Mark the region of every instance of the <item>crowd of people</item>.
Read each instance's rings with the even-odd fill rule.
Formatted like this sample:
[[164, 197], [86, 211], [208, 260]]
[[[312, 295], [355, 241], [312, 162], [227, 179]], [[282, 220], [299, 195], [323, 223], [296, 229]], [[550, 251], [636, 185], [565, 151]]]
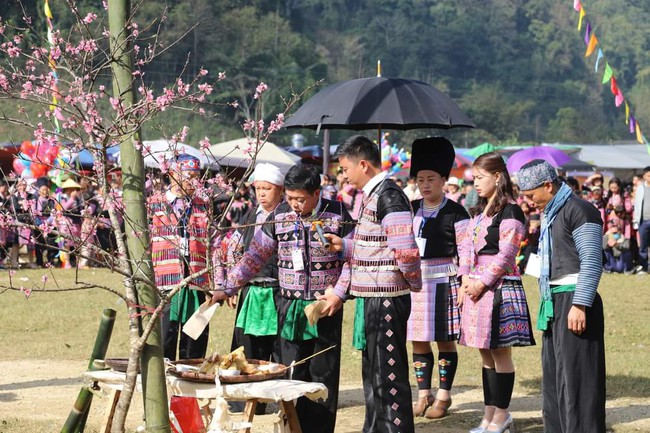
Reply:
[[[546, 161], [536, 160], [524, 165], [514, 178], [509, 175], [503, 157], [493, 152], [478, 157], [463, 181], [450, 176], [455, 154], [452, 143], [441, 137], [418, 139], [413, 144], [410, 180], [391, 179], [381, 168], [379, 148], [367, 138], [357, 134], [338, 147], [339, 166], [336, 181], [312, 165], [296, 164], [286, 174], [272, 164], [256, 164], [251, 186], [238, 189], [224, 219], [233, 229], [216, 234], [213, 213], [220, 203], [194, 194], [200, 175], [200, 162], [189, 154], [178, 155], [168, 174], [169, 183], [150, 191], [148, 201], [152, 262], [160, 299], [182, 286], [164, 308], [161, 321], [165, 357], [173, 360], [206, 357], [209, 328], [194, 339], [179, 331], [202, 303], [224, 302], [238, 310], [232, 336], [232, 350], [243, 345], [248, 358], [271, 359], [286, 365], [319, 354], [293, 369], [293, 379], [321, 382], [329, 389], [327, 401], [297, 400], [296, 409], [303, 432], [335, 432], [341, 362], [342, 311], [346, 300], [355, 299], [353, 345], [362, 352], [362, 375], [366, 406], [363, 432], [414, 432], [414, 417], [444, 418], [452, 404], [453, 383], [459, 364], [457, 344], [479, 350], [484, 409], [480, 423], [470, 433], [514, 432], [514, 421], [509, 408], [516, 379], [512, 348], [536, 345], [532, 326], [542, 331], [543, 418], [550, 432], [605, 432], [605, 366], [603, 308], [597, 289], [602, 272], [646, 273], [650, 239], [650, 166], [629, 188], [613, 177], [605, 191], [603, 175], [594, 174], [581, 185], [573, 178], [562, 179]], [[94, 244], [109, 252], [115, 243], [100, 192], [91, 182], [67, 179], [56, 192], [47, 178], [28, 184], [19, 181], [12, 192], [0, 185], [0, 204], [8, 215], [24, 225], [3, 232], [8, 265], [17, 266], [17, 249], [25, 244], [35, 265], [87, 266]], [[537, 277], [541, 296], [537, 323], [533, 326], [521, 276], [524, 272]], [[414, 372], [418, 393], [413, 405], [409, 369]], [[88, 242], [65, 245], [74, 236]], [[437, 371], [439, 385], [434, 387], [433, 372]], [[412, 360], [407, 353], [408, 341], [412, 346]], [[87, 221], [101, 222], [88, 228]]]
[[[602, 302], [597, 291], [603, 267], [603, 237], [607, 235], [599, 208], [572, 187], [572, 179], [561, 179], [546, 161], [536, 160], [522, 167], [515, 185], [500, 154], [489, 153], [477, 158], [464, 185], [449, 176], [455, 155], [452, 143], [441, 137], [415, 140], [410, 180], [402, 185], [382, 171], [378, 147], [364, 136], [353, 136], [338, 148], [338, 182], [309, 165], [297, 164], [286, 173], [269, 164], [258, 164], [253, 175], [254, 198], [241, 189], [235, 199], [240, 205], [226, 217], [235, 229], [219, 240], [212, 256], [214, 287], [206, 296], [209, 275], [191, 280], [174, 298], [163, 322], [166, 357], [203, 357], [207, 349], [207, 333], [193, 341], [177, 331], [202, 302], [225, 302], [237, 310], [231, 348], [244, 347], [247, 355], [286, 364], [317, 355], [294, 369], [293, 378], [323, 383], [328, 389], [328, 400], [316, 402], [301, 397], [295, 406], [303, 432], [335, 432], [341, 362], [342, 310], [347, 300], [354, 298], [353, 345], [362, 353], [362, 377], [366, 406], [363, 432], [414, 432], [414, 417], [444, 418], [452, 405], [453, 382], [460, 362], [456, 344], [478, 349], [485, 407], [481, 421], [470, 433], [515, 431], [509, 408], [516, 377], [512, 348], [535, 345], [533, 326], [542, 331], [543, 403], [545, 425], [556, 432], [605, 432], [605, 382]], [[154, 272], [162, 294], [208, 265], [202, 245], [211, 230], [204, 214], [208, 203], [185, 195], [199, 166], [179, 158], [168, 192], [154, 200], [161, 205], [153, 211], [152, 244]], [[521, 277], [523, 268], [538, 278], [541, 297], [537, 323], [533, 325]], [[418, 393], [413, 405], [409, 368], [416, 378]], [[599, 182], [596, 175], [589, 180], [589, 192], [596, 191]], [[608, 194], [616, 216], [618, 201]], [[409, 341], [413, 348], [411, 360], [406, 349]], [[432, 379], [437, 370], [438, 386]]]
[[[102, 250], [112, 255], [116, 250], [115, 236], [101, 189], [87, 177], [80, 177], [79, 182], [71, 178], [65, 180], [57, 187], [50, 178], [42, 177], [34, 180], [18, 179], [10, 185], [5, 181], [0, 182], [0, 210], [3, 222], [0, 232], [0, 267], [15, 269], [22, 266], [30, 268], [43, 267], [84, 268], [103, 262], [102, 258], [97, 256], [97, 251]], [[118, 183], [113, 183], [111, 187], [115, 193], [116, 201], [120, 200], [120, 188]], [[21, 248], [23, 252], [24, 264], [21, 260]], [[122, 222], [122, 214], [118, 212], [118, 217]]]

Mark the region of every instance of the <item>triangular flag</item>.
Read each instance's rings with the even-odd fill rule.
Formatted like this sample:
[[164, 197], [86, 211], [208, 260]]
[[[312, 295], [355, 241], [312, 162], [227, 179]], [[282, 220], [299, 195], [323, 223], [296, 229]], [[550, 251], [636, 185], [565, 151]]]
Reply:
[[630, 133], [634, 133], [636, 128], [636, 122], [634, 116], [631, 115], [630, 117], [629, 126]]
[[46, 0], [44, 6], [44, 11], [47, 18], [52, 19], [53, 19], [53, 16], [51, 11], [49, 5], [48, 1]]
[[585, 16], [585, 12], [583, 8], [580, 9], [578, 27], [578, 31], [580, 31], [582, 27], [582, 23]]
[[612, 94], [617, 95], [618, 93], [618, 88], [617, 86], [615, 77], [612, 77], [610, 81], [611, 85], [610, 87]]
[[601, 49], [599, 47], [598, 51], [597, 58], [595, 65], [595, 72], [599, 71], [598, 70], [599, 62], [604, 56], [604, 55]]
[[619, 88], [617, 95], [616, 93], [615, 102], [616, 107], [620, 107], [622, 104], [624, 100], [624, 97], [620, 89]]
[[590, 40], [591, 34], [592, 33], [591, 26], [590, 22], [587, 21], [585, 35], [584, 41], [586, 45], [588, 45]]
[[625, 121], [626, 125], [629, 124], [630, 109], [628, 104], [629, 103], [625, 102], [625, 114], [626, 118]]
[[574, 0], [574, 8], [576, 11], [580, 11], [581, 9], [581, 4], [580, 0]]
[[613, 71], [609, 65], [608, 62], [606, 62], [605, 69], [602, 81], [602, 84], [606, 84], [609, 81], [613, 74]]
[[592, 34], [589, 41], [587, 49], [585, 55], [585, 57], [589, 57], [594, 51], [598, 43], [597, 39], [595, 35], [596, 34]]
[[635, 130], [637, 140], [640, 144], [644, 144], [644, 140], [639, 126], [637, 122]]

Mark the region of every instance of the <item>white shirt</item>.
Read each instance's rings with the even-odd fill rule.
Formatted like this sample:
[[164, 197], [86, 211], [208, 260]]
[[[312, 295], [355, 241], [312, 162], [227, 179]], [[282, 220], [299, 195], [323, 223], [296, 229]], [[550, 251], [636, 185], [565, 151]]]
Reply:
[[363, 192], [365, 197], [369, 197], [369, 196], [373, 189], [383, 181], [384, 181], [388, 174], [388, 173], [382, 171], [369, 180], [366, 184], [362, 189]]

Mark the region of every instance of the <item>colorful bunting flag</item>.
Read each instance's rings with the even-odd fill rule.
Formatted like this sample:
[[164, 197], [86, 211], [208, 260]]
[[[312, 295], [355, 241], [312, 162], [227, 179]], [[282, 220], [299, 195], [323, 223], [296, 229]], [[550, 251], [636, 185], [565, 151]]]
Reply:
[[585, 55], [585, 57], [589, 57], [594, 51], [598, 43], [597, 39], [595, 35], [596, 34], [592, 34], [589, 41]]
[[581, 31], [582, 27], [582, 23], [585, 16], [585, 12], [584, 9], [581, 8], [579, 15], [578, 30], [579, 31]]
[[608, 62], [606, 61], [605, 65], [605, 69], [604, 74], [602, 80], [602, 84], [606, 84], [611, 78], [613, 75], [613, 71]]
[[610, 87], [612, 94], [616, 96], [618, 93], [618, 89], [615, 77], [612, 77], [610, 81], [611, 85]]
[[601, 49], [599, 47], [598, 51], [597, 58], [595, 66], [595, 72], [598, 72], [598, 68], [600, 60], [604, 57], [604, 55]]
[[574, 0], [573, 6], [575, 10], [579, 12], [578, 31], [581, 31], [583, 22], [586, 21], [586, 26], [584, 36], [584, 43], [587, 45], [585, 53], [585, 57], [590, 57], [597, 48], [597, 56], [594, 67], [595, 73], [598, 73], [601, 58], [605, 63], [602, 80], [603, 85], [610, 81], [610, 89], [615, 98], [615, 106], [619, 107], [624, 104], [625, 106], [625, 121], [629, 128], [629, 132], [635, 135], [638, 142], [642, 144], [646, 144], [649, 155], [650, 153], [650, 144], [644, 136], [628, 102], [625, 98], [622, 91], [618, 86], [613, 70], [606, 58], [603, 51], [599, 46], [599, 42], [592, 30], [591, 23], [586, 19], [586, 12], [581, 0]]
[[615, 102], [616, 107], [620, 107], [624, 101], [624, 97], [620, 89], [619, 88], [617, 95], [616, 93]]

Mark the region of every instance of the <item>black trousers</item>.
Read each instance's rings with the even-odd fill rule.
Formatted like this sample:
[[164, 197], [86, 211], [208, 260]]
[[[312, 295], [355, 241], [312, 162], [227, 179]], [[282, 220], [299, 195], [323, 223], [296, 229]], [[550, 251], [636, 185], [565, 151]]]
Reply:
[[[207, 349], [209, 334], [209, 327], [208, 325], [196, 341], [186, 334], [182, 332], [182, 323], [179, 321], [170, 321], [169, 316], [171, 305], [167, 304], [164, 308], [162, 314], [162, 335], [163, 341], [164, 357], [172, 360], [205, 358]], [[201, 303], [205, 302], [205, 292], [197, 292]]]
[[362, 354], [362, 374], [366, 406], [366, 415], [363, 429], [363, 433], [414, 433], [411, 387], [409, 381], [409, 362], [406, 345], [407, 320], [410, 314], [411, 302], [410, 294], [396, 297], [372, 297], [364, 298], [365, 318], [366, 348]]
[[591, 307], [586, 308], [586, 331], [579, 336], [567, 329], [567, 316], [572, 305], [573, 292], [553, 294], [554, 308], [554, 320], [543, 334], [542, 363], [543, 371], [543, 417], [545, 433], [606, 433], [605, 413], [606, 385], [603, 306], [601, 297], [597, 294]]
[[[247, 358], [267, 361], [271, 359], [277, 362], [280, 362], [279, 356], [278, 335], [270, 336], [256, 336], [244, 333], [244, 328], [234, 327], [231, 348], [233, 351], [239, 347], [244, 345], [244, 350], [246, 354]], [[249, 290], [249, 285], [241, 290], [237, 304], [237, 318], [239, 315], [243, 304]], [[277, 289], [274, 289], [274, 299], [277, 305], [279, 294]]]
[[[296, 403], [296, 409], [302, 431], [306, 433], [333, 433], [335, 430], [340, 374], [341, 346], [341, 334], [343, 314], [343, 308], [333, 316], [321, 318], [318, 322], [318, 338], [304, 341], [289, 341], [279, 336], [280, 362], [288, 366], [292, 361], [298, 361], [333, 345], [337, 347], [311, 359], [304, 364], [294, 367], [292, 378], [298, 380], [323, 383], [328, 389], [328, 399], [321, 402], [315, 402], [301, 396]], [[278, 309], [279, 331], [280, 333], [289, 307], [294, 301], [280, 296], [275, 302]]]

